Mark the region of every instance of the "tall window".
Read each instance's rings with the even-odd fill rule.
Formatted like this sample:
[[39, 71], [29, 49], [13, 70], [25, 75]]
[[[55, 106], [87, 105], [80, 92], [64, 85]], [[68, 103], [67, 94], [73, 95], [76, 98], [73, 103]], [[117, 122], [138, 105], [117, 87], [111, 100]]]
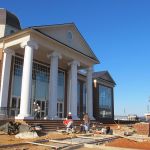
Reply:
[[83, 83], [83, 111], [85, 114], [86, 110], [86, 83]]
[[32, 97], [33, 99], [42, 100], [48, 100], [48, 96], [49, 82], [49, 67], [47, 66], [41, 65], [43, 64], [35, 63], [34, 61], [33, 65], [32, 76]]
[[64, 72], [63, 72], [59, 70], [58, 75], [58, 101], [64, 101], [64, 97], [65, 83]]
[[[48, 99], [48, 92], [49, 76], [49, 67], [39, 64], [35, 62], [33, 63], [32, 78], [32, 97], [36, 99], [44, 99], [42, 100]], [[13, 96], [21, 96], [21, 84], [22, 80], [23, 64], [23, 59], [19, 57], [15, 57], [14, 67], [14, 71], [13, 86], [12, 92]]]
[[23, 62], [21, 58], [16, 58], [15, 56], [14, 63], [14, 68], [13, 77], [12, 92], [12, 99], [10, 101], [10, 106], [9, 104], [10, 110], [9, 115], [14, 116], [18, 115], [20, 111], [20, 102], [21, 88], [22, 78]]
[[85, 114], [86, 110], [86, 83], [82, 81], [78, 80], [77, 89], [78, 94], [77, 92], [78, 95], [77, 96], [78, 100], [77, 98], [77, 114], [79, 118], [81, 118], [83, 114], [83, 111]]
[[81, 95], [81, 90], [80, 85], [80, 81], [78, 79], [77, 86], [77, 116], [80, 117], [80, 112], [81, 114], [80, 109], [80, 105], [81, 97], [80, 99]]
[[65, 90], [65, 77], [64, 72], [59, 70], [58, 75], [58, 90], [57, 94], [58, 92], [57, 97], [57, 115], [59, 118], [63, 118], [64, 116], [64, 100], [65, 94], [64, 96]]
[[112, 89], [104, 86], [99, 85], [99, 104], [100, 112], [99, 110], [100, 116], [100, 117], [105, 118], [111, 118], [112, 116]]
[[21, 94], [21, 88], [22, 78], [23, 64], [23, 60], [21, 58], [15, 57], [14, 68], [14, 73], [13, 77], [14, 75], [13, 84], [13, 88], [12, 92], [13, 96], [20, 96]]

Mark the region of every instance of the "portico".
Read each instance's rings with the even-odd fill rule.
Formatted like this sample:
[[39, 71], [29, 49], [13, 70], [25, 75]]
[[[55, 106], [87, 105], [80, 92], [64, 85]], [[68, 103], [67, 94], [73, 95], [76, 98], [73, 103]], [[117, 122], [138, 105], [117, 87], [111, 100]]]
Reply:
[[[64, 114], [64, 109], [67, 112], [71, 111], [73, 115], [74, 119], [78, 119], [77, 112], [77, 103], [78, 95], [77, 91], [78, 71], [82, 69], [87, 72], [86, 89], [87, 94], [86, 103], [86, 110], [89, 114], [92, 119], [93, 117], [93, 107], [92, 82], [92, 69], [94, 64], [98, 62], [91, 51], [85, 46], [86, 51], [79, 51], [72, 47], [73, 41], [71, 47], [50, 37], [44, 34], [44, 30], [42, 27], [41, 31], [43, 31], [42, 33], [32, 29], [28, 29], [19, 33], [5, 38], [3, 43], [4, 51], [3, 67], [2, 72], [0, 98], [0, 107], [12, 107], [13, 103], [13, 94], [14, 88], [17, 88], [15, 84], [15, 80], [20, 80], [20, 96], [18, 104], [18, 113], [14, 113], [17, 119], [26, 119], [24, 118], [33, 119], [32, 110], [33, 101], [35, 101], [34, 96], [35, 98], [37, 94], [36, 90], [41, 87], [41, 92], [46, 93], [45, 97], [42, 97], [46, 99], [39, 98], [39, 101], [46, 101], [45, 104], [41, 102], [41, 108], [44, 104], [45, 114], [42, 116], [50, 119], [59, 119], [60, 117], [58, 111], [59, 104], [58, 101], [62, 102], [63, 99], [62, 107], [63, 111], [61, 118], [65, 117]], [[38, 85], [36, 82], [38, 78], [37, 72], [40, 72], [37, 70], [34, 74], [34, 63], [38, 63], [46, 66], [49, 71], [45, 77], [45, 72], [41, 70], [42, 75], [44, 75], [44, 81], [46, 78], [48, 82], [43, 81]], [[15, 75], [15, 63], [19, 57], [22, 59], [22, 65], [18, 67], [21, 68], [21, 74], [18, 78], [18, 75]], [[63, 70], [63, 75], [62, 79], [65, 83], [61, 91], [58, 90], [59, 81], [59, 70]], [[77, 34], [78, 34], [73, 24], [67, 27], [70, 28], [74, 34], [74, 38], [76, 38]], [[48, 85], [48, 93], [42, 88], [43, 87]], [[62, 95], [63, 98], [59, 98], [58, 94]], [[62, 29], [65, 30], [66, 26], [62, 26]], [[83, 39], [73, 39], [78, 40], [83, 42]], [[63, 105], [66, 100], [67, 106]], [[35, 81], [36, 86], [34, 84]]]
[[68, 112], [71, 112], [74, 120], [82, 119], [83, 113], [87, 112], [91, 119], [99, 120], [102, 122], [113, 122], [114, 118], [114, 90], [115, 82], [107, 71], [102, 71], [94, 72], [93, 66], [100, 63], [98, 59], [93, 52], [86, 41], [77, 28], [74, 23], [59, 24], [53, 25], [34, 26], [23, 29], [21, 28], [19, 20], [15, 15], [5, 9], [0, 8], [0, 116], [7, 118], [12, 117], [15, 119], [34, 119], [35, 113], [34, 103], [38, 103], [40, 107], [40, 119], [47, 119], [51, 122], [57, 120], [65, 118]]

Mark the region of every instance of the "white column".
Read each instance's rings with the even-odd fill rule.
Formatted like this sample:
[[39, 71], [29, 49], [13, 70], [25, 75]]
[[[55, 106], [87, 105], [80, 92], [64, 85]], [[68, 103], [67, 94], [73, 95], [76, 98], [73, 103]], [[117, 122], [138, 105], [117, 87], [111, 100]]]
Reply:
[[93, 114], [93, 90], [92, 79], [92, 75], [93, 71], [92, 67], [89, 67], [87, 70], [87, 79], [86, 83], [87, 87], [87, 106], [86, 104], [87, 108], [86, 109], [88, 114], [90, 118], [90, 119], [94, 119]]
[[1, 79], [1, 83], [0, 98], [0, 107], [7, 107], [8, 97], [9, 85], [10, 77], [10, 73], [11, 65], [12, 55], [14, 55], [14, 51], [10, 49], [5, 49], [4, 52], [3, 63], [2, 74]]
[[19, 116], [17, 118], [19, 119], [30, 118], [31, 114], [30, 113], [31, 98], [32, 86], [32, 71], [33, 55], [33, 51], [34, 49], [38, 49], [38, 45], [33, 41], [28, 41], [21, 44], [22, 49], [23, 48], [25, 48], [24, 58], [23, 71], [22, 80], [21, 95], [20, 112]]
[[57, 113], [57, 93], [58, 87], [57, 89], [58, 83], [57, 84], [58, 80], [58, 59], [61, 58], [60, 54], [56, 52], [53, 52], [50, 56], [49, 54], [50, 60], [50, 74], [49, 89], [49, 94], [48, 109], [48, 118], [50, 119], [54, 119], [58, 118]]
[[80, 64], [78, 61], [74, 60], [70, 63], [69, 64], [71, 65], [70, 72], [70, 78], [71, 76], [70, 81], [70, 91], [69, 89], [70, 93], [70, 110], [72, 114], [74, 120], [75, 119], [79, 119], [77, 116], [77, 68]]

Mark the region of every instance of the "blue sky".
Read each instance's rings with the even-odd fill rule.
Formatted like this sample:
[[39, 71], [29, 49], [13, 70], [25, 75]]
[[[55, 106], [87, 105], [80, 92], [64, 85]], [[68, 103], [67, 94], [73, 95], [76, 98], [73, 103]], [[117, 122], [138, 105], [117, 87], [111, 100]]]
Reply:
[[147, 112], [147, 105], [150, 104], [148, 101], [150, 94], [150, 0], [12, 0], [0, 0], [0, 6], [7, 9], [17, 15], [20, 20], [21, 24], [23, 28], [30, 26], [38, 25], [57, 24], [70, 22], [74, 22], [101, 62], [101, 64], [95, 66], [95, 71], [104, 70], [108, 70], [117, 84], [115, 88], [115, 114], [119, 115], [130, 114], [135, 114], [142, 115]]

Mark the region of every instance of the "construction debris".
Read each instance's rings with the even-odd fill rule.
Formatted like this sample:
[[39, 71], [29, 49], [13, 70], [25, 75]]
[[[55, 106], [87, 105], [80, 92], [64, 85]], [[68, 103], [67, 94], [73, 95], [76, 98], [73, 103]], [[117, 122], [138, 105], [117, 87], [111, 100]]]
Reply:
[[23, 133], [19, 133], [15, 135], [15, 138], [28, 139], [33, 139], [39, 137], [36, 132], [21, 132]]

